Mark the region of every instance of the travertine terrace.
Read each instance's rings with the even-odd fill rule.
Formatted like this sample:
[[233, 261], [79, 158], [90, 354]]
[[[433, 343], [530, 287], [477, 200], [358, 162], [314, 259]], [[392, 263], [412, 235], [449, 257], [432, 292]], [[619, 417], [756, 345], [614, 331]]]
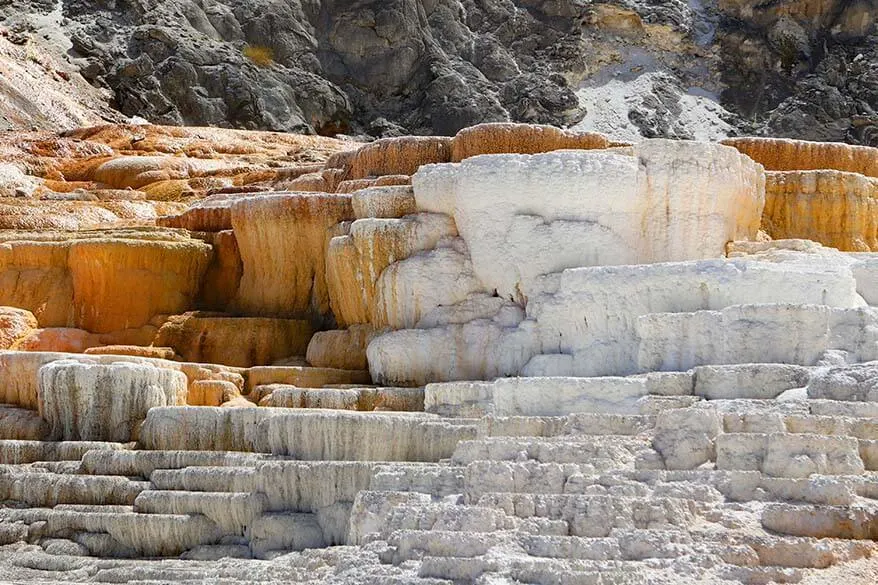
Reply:
[[878, 227], [875, 214], [878, 151], [870, 148], [764, 139], [733, 139], [724, 144], [657, 140], [626, 144], [601, 136], [528, 125], [496, 124], [467, 128], [454, 137], [393, 138], [362, 145], [336, 139], [213, 129], [110, 125], [64, 133], [14, 133], [0, 139], [0, 453], [0, 580], [159, 583], [572, 584], [819, 583], [874, 584], [878, 579]]

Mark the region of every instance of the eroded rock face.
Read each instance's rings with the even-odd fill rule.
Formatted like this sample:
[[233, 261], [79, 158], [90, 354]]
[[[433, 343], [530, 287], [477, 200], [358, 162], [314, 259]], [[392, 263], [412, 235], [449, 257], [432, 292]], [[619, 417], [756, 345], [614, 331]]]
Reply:
[[41, 326], [74, 326], [98, 333], [105, 333], [141, 327], [147, 324], [154, 315], [180, 312], [192, 304], [211, 256], [211, 247], [201, 242], [176, 234], [141, 232], [134, 231], [107, 237], [85, 237], [69, 234], [73, 237], [65, 241], [64, 234], [54, 234], [42, 241], [38, 236], [31, 242], [23, 235], [4, 244], [6, 260], [0, 276], [10, 282], [3, 289], [3, 302], [23, 307], [32, 307]]
[[[82, 328], [101, 333], [139, 327], [146, 324], [154, 315], [180, 312], [190, 304], [198, 290], [210, 256], [210, 247], [199, 242], [102, 241], [77, 241], [70, 246], [68, 259], [73, 287], [75, 323]], [[142, 307], [132, 306], [131, 298], [141, 299]], [[130, 291], [130, 297], [122, 291]]]
[[0, 349], [12, 349], [18, 341], [22, 339], [34, 329], [38, 327], [37, 319], [29, 311], [12, 307], [2, 307], [0, 310]]
[[[876, 390], [878, 263], [870, 252], [850, 253], [802, 239], [772, 240], [762, 167], [729, 145], [657, 141], [619, 147], [593, 135], [505, 125], [471, 129], [454, 138], [397, 139], [334, 155], [324, 164], [287, 165], [295, 140], [255, 133], [252, 142], [218, 143], [212, 131], [146, 132], [140, 141], [125, 127], [73, 133], [100, 137], [107, 149], [72, 142], [66, 175], [49, 180], [56, 189], [80, 176], [85, 192], [104, 191], [89, 179], [99, 168], [104, 181], [155, 197], [185, 188], [205, 200], [156, 227], [63, 232], [13, 231], [0, 235], [6, 260], [0, 278], [12, 307], [0, 310], [0, 340], [20, 351], [0, 350], [0, 515], [0, 575], [31, 578], [34, 565], [56, 580], [171, 581], [193, 577], [207, 581], [311, 581], [376, 583], [618, 581], [676, 583], [827, 582], [874, 563], [878, 458]], [[789, 193], [771, 183], [768, 196], [797, 201], [791, 220], [825, 244], [838, 243], [836, 224], [820, 218], [837, 197], [807, 198], [808, 175], [836, 176], [835, 195], [870, 182], [864, 171], [826, 169], [815, 154], [811, 170], [787, 170]], [[620, 29], [637, 23], [630, 15], [603, 10], [600, 19]], [[49, 174], [59, 168], [53, 156], [36, 155], [27, 162]], [[233, 184], [210, 196], [204, 179], [230, 178]], [[457, 143], [467, 145], [461, 162], [450, 162]], [[282, 190], [292, 184], [339, 192]], [[858, 222], [870, 213], [866, 204], [852, 210]]]
[[772, 237], [778, 239], [790, 238], [815, 239], [835, 248], [846, 251], [868, 252], [878, 249], [873, 209], [878, 191], [878, 178], [853, 173], [830, 170], [813, 171], [771, 172], [766, 174], [766, 204], [763, 221], [763, 229]]
[[[644, 263], [720, 256], [727, 241], [755, 236], [764, 202], [762, 170], [748, 159], [721, 147], [657, 141], [644, 143], [635, 149], [635, 156], [604, 151], [555, 153], [530, 156], [483, 157], [469, 160], [457, 165], [426, 167], [413, 178], [418, 209], [452, 215], [470, 251], [475, 272], [487, 290], [520, 301], [534, 276], [572, 266]], [[694, 201], [707, 192], [712, 212], [702, 215]], [[710, 217], [723, 219], [709, 225], [698, 223]], [[551, 249], [556, 250], [550, 257], [538, 251]], [[535, 189], [547, 195], [534, 200]]]
[[186, 377], [183, 373], [144, 364], [123, 363], [101, 364], [95, 362], [60, 360], [44, 365], [39, 372], [39, 408], [41, 416], [49, 422], [54, 436], [61, 440], [87, 440], [126, 442], [139, 436], [139, 427], [150, 407], [185, 404], [187, 389]]
[[223, 315], [188, 313], [172, 317], [161, 326], [153, 343], [162, 347], [172, 347], [185, 361], [211, 363], [243, 367], [266, 365], [290, 356], [304, 355], [313, 331], [309, 322], [298, 320], [262, 318], [236, 318]]
[[352, 217], [350, 195], [335, 195], [279, 194], [254, 197], [236, 203], [232, 208], [232, 221], [243, 264], [243, 271], [235, 305], [239, 311], [255, 315], [286, 317], [313, 317], [319, 321], [329, 310], [329, 299], [326, 287], [325, 248], [332, 234], [331, 229], [339, 222]]

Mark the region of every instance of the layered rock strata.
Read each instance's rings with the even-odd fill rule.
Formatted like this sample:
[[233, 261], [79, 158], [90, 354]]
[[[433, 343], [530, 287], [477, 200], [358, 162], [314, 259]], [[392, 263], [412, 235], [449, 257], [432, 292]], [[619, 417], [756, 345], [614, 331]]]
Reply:
[[[878, 264], [868, 239], [867, 168], [842, 164], [871, 156], [822, 145], [793, 147], [813, 157], [791, 170], [744, 155], [791, 146], [741, 141], [728, 145], [651, 141], [624, 147], [601, 137], [507, 125], [475, 128], [450, 139], [393, 139], [298, 169], [250, 168], [247, 183], [222, 189], [161, 223], [179, 226], [75, 233], [11, 232], [1, 240], [17, 263], [0, 272], [9, 308], [0, 309], [0, 500], [0, 576], [11, 580], [389, 583], [661, 583], [874, 582], [878, 515], [878, 336]], [[77, 161], [83, 177], [98, 170], [113, 185], [155, 180], [172, 191], [216, 163], [121, 159], [99, 149], [102, 160]], [[94, 130], [110, 149], [137, 150], [127, 131]], [[151, 130], [142, 140], [169, 147], [189, 143]], [[827, 209], [854, 217], [843, 226], [822, 218]], [[336, 192], [285, 190], [293, 183]], [[816, 241], [785, 238], [803, 230]]]

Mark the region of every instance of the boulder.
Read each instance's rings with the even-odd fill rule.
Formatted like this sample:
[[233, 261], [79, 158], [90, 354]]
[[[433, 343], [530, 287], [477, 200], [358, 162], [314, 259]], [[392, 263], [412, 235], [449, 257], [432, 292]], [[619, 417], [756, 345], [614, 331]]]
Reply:
[[192, 382], [189, 386], [187, 397], [187, 404], [194, 406], [220, 406], [228, 402], [236, 399], [240, 397], [240, 390], [234, 383], [223, 380], [200, 380]]
[[314, 367], [353, 370], [368, 370], [366, 351], [369, 342], [375, 334], [374, 330], [368, 325], [353, 325], [347, 329], [341, 330], [334, 330], [315, 333], [308, 345], [306, 356], [307, 362]]
[[843, 401], [858, 401], [873, 402], [878, 401], [878, 364], [870, 363], [871, 364], [854, 365], [829, 368], [816, 373], [807, 386], [807, 396], [811, 399], [823, 399]]
[[709, 461], [716, 460], [716, 451], [715, 440], [723, 431], [722, 417], [715, 411], [704, 409], [686, 408], [688, 409], [671, 409], [660, 412], [657, 417], [655, 438], [652, 444], [662, 457], [666, 468], [671, 470], [686, 469], [693, 469]]

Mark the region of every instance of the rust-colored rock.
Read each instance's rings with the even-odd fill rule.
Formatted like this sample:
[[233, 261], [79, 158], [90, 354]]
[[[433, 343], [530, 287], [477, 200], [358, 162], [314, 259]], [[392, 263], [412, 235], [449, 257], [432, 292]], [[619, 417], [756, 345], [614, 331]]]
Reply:
[[377, 334], [370, 325], [353, 325], [347, 329], [326, 331], [315, 333], [308, 346], [306, 356], [308, 363], [315, 367], [351, 370], [368, 370], [366, 351], [369, 342]]
[[233, 302], [240, 283], [243, 267], [235, 235], [231, 229], [226, 231], [201, 233], [196, 235], [212, 246], [213, 254], [203, 279], [201, 288], [197, 300], [198, 308], [206, 310], [224, 311]]
[[103, 125], [74, 130], [64, 133], [65, 137], [106, 145], [116, 151], [174, 154], [200, 158], [241, 158], [245, 160], [268, 159], [293, 163], [320, 162], [336, 152], [354, 149], [357, 144], [318, 136], [308, 136], [270, 132], [258, 132], [208, 127], [183, 127], [148, 125]]
[[0, 307], [0, 349], [10, 349], [14, 347], [19, 340], [27, 335], [34, 329], [38, 327], [38, 322], [32, 313], [26, 310], [13, 307]]
[[0, 235], [0, 303], [30, 310], [42, 327], [77, 327], [95, 333], [106, 333], [142, 327], [155, 315], [182, 312], [191, 307], [211, 255], [211, 246], [172, 231], [120, 231], [74, 233], [12, 234], [6, 243]]
[[192, 383], [188, 388], [187, 404], [195, 406], [220, 406], [231, 401], [241, 398], [239, 388], [234, 384], [230, 382], [222, 380], [201, 380]]
[[864, 146], [856, 146], [838, 143], [813, 142], [789, 139], [748, 137], [727, 139], [722, 143], [734, 147], [764, 166], [767, 171], [813, 170], [824, 169], [852, 172], [878, 178], [878, 149]]
[[336, 192], [337, 187], [344, 177], [344, 170], [329, 168], [320, 171], [301, 175], [293, 180], [280, 182], [275, 185], [277, 190], [290, 191], [313, 192], [324, 192], [331, 193]]
[[0, 304], [25, 309], [33, 313], [40, 325], [44, 327], [66, 326], [73, 324], [73, 284], [67, 261], [69, 245], [52, 242], [24, 241], [0, 242]]
[[143, 326], [155, 315], [178, 313], [190, 307], [200, 287], [201, 279], [207, 268], [211, 252], [210, 246], [198, 241], [156, 241], [113, 239], [79, 240], [71, 244], [68, 261], [74, 290], [74, 319], [78, 326], [93, 332], [102, 333]]
[[0, 229], [17, 230], [55, 230], [70, 231], [130, 226], [146, 226], [154, 224], [158, 216], [183, 212], [182, 204], [171, 202], [159, 202], [131, 199], [112, 199], [98, 200], [96, 196], [94, 201], [84, 200], [58, 200], [4, 199], [0, 200]]
[[243, 271], [237, 297], [234, 305], [237, 312], [250, 315], [286, 317], [311, 317], [319, 320], [329, 312], [329, 301], [325, 273], [325, 250], [330, 238], [335, 234], [335, 227], [339, 222], [353, 218], [350, 195], [317, 193], [286, 193], [250, 197], [236, 202], [232, 207], [232, 221], [243, 265]]
[[868, 177], [861, 174], [831, 170], [766, 172], [766, 203], [763, 213], [762, 228], [774, 239], [804, 239], [811, 240], [845, 251], [878, 251], [878, 178]]
[[216, 194], [196, 202], [191, 205], [184, 211], [176, 215], [166, 216], [158, 218], [156, 222], [159, 226], [174, 228], [181, 228], [193, 231], [213, 232], [231, 229], [231, 205], [249, 194]]
[[171, 317], [159, 330], [154, 345], [173, 348], [185, 361], [211, 363], [242, 367], [270, 364], [287, 356], [304, 354], [312, 334], [311, 324], [307, 321], [284, 319], [232, 317], [210, 313], [193, 312]]
[[178, 356], [173, 348], [167, 347], [144, 346], [128, 345], [108, 345], [106, 346], [92, 347], [85, 349], [83, 353], [91, 355], [122, 355], [170, 360], [177, 360], [181, 356]]
[[451, 137], [401, 137], [383, 139], [367, 144], [351, 154], [346, 153], [328, 161], [327, 166], [338, 165], [345, 169], [347, 180], [351, 180], [388, 175], [411, 175], [423, 164], [449, 162], [451, 158]]
[[451, 157], [453, 163], [476, 155], [508, 153], [533, 154], [563, 149], [602, 149], [617, 145], [601, 134], [595, 133], [565, 131], [552, 126], [508, 123], [486, 123], [461, 130], [453, 139]]
[[16, 350], [27, 351], [82, 353], [93, 347], [102, 344], [99, 336], [82, 329], [61, 327], [34, 330], [11, 348]]

